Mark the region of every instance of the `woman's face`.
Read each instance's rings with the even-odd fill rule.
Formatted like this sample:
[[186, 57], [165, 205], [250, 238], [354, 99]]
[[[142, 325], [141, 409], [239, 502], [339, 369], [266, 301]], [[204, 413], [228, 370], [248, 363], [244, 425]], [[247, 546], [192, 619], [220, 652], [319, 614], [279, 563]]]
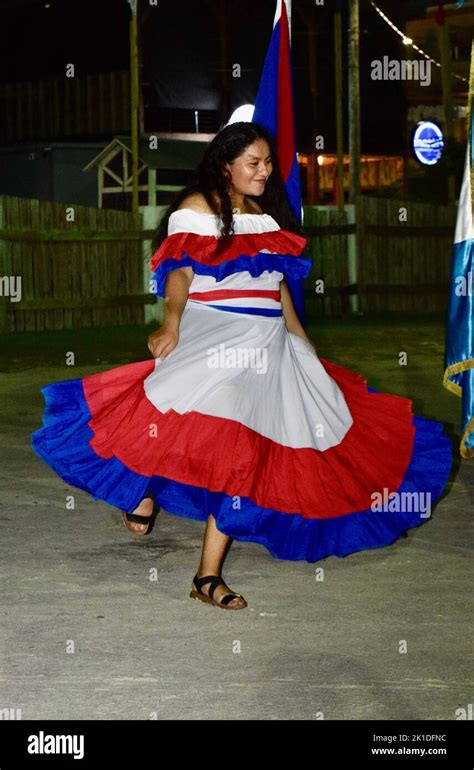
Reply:
[[272, 171], [271, 152], [268, 143], [263, 139], [257, 139], [245, 149], [243, 153], [233, 161], [225, 164], [231, 176], [231, 189], [240, 194], [259, 196], [264, 192], [266, 182]]

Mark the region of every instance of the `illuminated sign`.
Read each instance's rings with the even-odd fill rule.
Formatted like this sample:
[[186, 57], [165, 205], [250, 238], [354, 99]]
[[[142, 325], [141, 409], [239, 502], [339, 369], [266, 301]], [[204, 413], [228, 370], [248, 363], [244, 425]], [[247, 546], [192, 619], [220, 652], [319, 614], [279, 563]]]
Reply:
[[414, 155], [419, 162], [425, 165], [434, 165], [440, 160], [444, 147], [443, 133], [440, 127], [435, 123], [431, 121], [422, 121], [415, 128], [412, 139], [412, 147]]

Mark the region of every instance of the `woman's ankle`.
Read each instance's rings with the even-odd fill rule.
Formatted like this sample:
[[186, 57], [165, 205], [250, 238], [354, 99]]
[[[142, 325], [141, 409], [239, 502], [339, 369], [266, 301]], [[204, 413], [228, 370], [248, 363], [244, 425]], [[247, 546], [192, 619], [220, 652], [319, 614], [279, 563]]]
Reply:
[[217, 576], [221, 576], [221, 570], [220, 568], [212, 567], [208, 567], [206, 568], [198, 568], [197, 573], [196, 573], [198, 578], [201, 578], [205, 576], [213, 575]]

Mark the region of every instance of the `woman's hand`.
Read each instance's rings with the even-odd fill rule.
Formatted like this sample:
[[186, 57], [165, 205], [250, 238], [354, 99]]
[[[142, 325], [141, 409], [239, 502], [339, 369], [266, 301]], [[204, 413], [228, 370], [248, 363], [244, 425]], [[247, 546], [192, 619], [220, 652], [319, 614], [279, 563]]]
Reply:
[[179, 339], [179, 327], [175, 325], [165, 323], [157, 330], [148, 336], [148, 347], [154, 358], [161, 358], [162, 360], [177, 346]]
[[176, 346], [179, 340], [179, 330], [181, 317], [187, 302], [189, 290], [194, 274], [193, 268], [188, 267], [170, 270], [166, 278], [164, 302], [165, 300], [165, 315], [163, 325], [148, 336], [148, 347], [154, 358], [165, 359]]
[[281, 299], [283, 315], [287, 331], [307, 341], [313, 348], [316, 353], [316, 347], [312, 340], [308, 338], [301, 323], [300, 322], [295, 310], [289, 289], [284, 278], [280, 283]]

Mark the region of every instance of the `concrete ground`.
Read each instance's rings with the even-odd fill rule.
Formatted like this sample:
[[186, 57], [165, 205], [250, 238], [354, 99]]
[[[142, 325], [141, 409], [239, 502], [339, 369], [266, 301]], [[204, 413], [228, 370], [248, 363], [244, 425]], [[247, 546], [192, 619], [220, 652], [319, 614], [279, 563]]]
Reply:
[[[472, 605], [472, 543], [469, 539], [473, 507], [474, 463], [456, 461], [451, 483], [430, 520], [391, 546], [313, 563], [274, 560], [262, 546], [234, 541], [223, 569], [228, 585], [245, 596], [249, 608], [230, 613], [189, 599], [190, 584], [199, 561], [204, 524], [161, 511], [150, 537], [136, 538], [123, 527], [117, 510], [64, 483], [30, 448], [30, 433], [39, 427], [43, 403], [39, 387], [71, 375], [50, 365], [23, 370], [13, 369], [0, 375], [3, 408], [0, 420], [2, 593], [0, 708], [21, 709], [21, 719], [301, 719], [454, 720], [472, 701]], [[82, 367], [79, 377], [106, 367], [95, 365]], [[65, 498], [74, 493], [76, 510], [66, 510]], [[315, 578], [322, 567], [323, 581]]]

